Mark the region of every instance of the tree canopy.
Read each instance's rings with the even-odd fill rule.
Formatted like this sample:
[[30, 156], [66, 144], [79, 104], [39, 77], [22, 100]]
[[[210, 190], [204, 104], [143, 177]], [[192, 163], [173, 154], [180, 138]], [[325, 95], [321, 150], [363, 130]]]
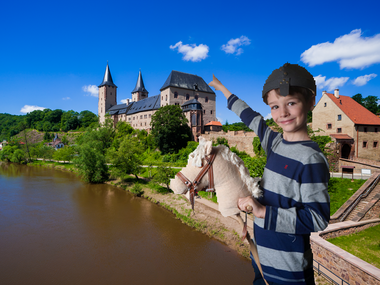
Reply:
[[151, 121], [152, 131], [151, 133], [159, 149], [164, 153], [169, 153], [178, 152], [181, 148], [186, 147], [187, 143], [191, 138], [191, 132], [189, 126], [187, 125], [188, 121], [184, 115], [180, 107], [176, 105], [168, 105], [162, 107], [153, 114]]
[[379, 99], [377, 96], [370, 95], [364, 98], [363, 98], [362, 94], [358, 93], [358, 94], [352, 96], [351, 98], [353, 99], [364, 107], [368, 110], [375, 114], [379, 113], [380, 112], [380, 108], [378, 103]]

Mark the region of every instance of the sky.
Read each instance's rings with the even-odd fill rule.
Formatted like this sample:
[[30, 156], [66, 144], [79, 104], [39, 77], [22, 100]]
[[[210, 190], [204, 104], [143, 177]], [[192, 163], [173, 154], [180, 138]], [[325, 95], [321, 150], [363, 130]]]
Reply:
[[[101, 84], [108, 61], [114, 83], [118, 86], [117, 93], [118, 104], [131, 97], [140, 69], [142, 73], [145, 86], [151, 96], [157, 95], [172, 70], [195, 74], [210, 82], [213, 74], [231, 91], [266, 118], [270, 118], [270, 109], [262, 100], [261, 92], [265, 81], [272, 71], [287, 62], [300, 65], [308, 69], [317, 82], [317, 103], [323, 91], [333, 92], [338, 87], [341, 95], [352, 96], [360, 92], [365, 97], [372, 95], [380, 98], [380, 21], [378, 17], [380, 2], [376, 0], [316, 1], [223, 1], [111, 1], [22, 1], [2, 2], [0, 60], [0, 113], [23, 115], [34, 110], [43, 108], [80, 111], [89, 110], [97, 114], [98, 97], [97, 86]], [[223, 123], [240, 122], [237, 116], [226, 108], [226, 100], [220, 91], [216, 91], [216, 118]]]

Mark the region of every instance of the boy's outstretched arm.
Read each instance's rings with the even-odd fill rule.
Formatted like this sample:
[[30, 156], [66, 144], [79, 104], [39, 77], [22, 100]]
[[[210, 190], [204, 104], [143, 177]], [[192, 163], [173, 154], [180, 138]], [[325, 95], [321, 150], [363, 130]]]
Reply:
[[233, 94], [216, 78], [213, 74], [213, 81], [210, 82], [209, 85], [210, 86], [215, 88], [215, 90], [218, 90], [222, 92], [226, 98], [227, 99]]

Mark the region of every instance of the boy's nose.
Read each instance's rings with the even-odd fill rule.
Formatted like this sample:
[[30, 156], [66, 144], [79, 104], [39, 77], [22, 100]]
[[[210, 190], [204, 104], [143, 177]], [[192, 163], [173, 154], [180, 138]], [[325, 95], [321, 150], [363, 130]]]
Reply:
[[280, 110], [280, 115], [281, 117], [285, 117], [289, 115], [289, 113], [286, 107], [284, 107], [280, 109], [281, 111]]

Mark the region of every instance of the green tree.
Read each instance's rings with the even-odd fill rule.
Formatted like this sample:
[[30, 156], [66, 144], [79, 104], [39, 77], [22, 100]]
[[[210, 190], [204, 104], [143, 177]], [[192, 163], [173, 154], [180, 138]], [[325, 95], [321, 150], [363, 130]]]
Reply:
[[363, 105], [363, 99], [362, 94], [358, 93], [358, 94], [352, 96], [351, 98], [353, 99], [360, 104]]
[[96, 115], [90, 111], [86, 110], [85, 110], [81, 112], [80, 112], [78, 117], [80, 124], [81, 127], [85, 128], [89, 127], [92, 123], [94, 123], [98, 122], [98, 118], [97, 115]]
[[153, 180], [155, 182], [159, 184], [164, 184], [166, 187], [168, 191], [169, 189], [170, 179], [174, 177], [175, 174], [173, 170], [170, 166], [158, 166], [156, 170], [157, 170], [157, 173], [154, 175]]
[[11, 155], [9, 160], [12, 162], [21, 164], [26, 163], [26, 156], [25, 152], [20, 149], [16, 149]]
[[188, 122], [182, 111], [180, 107], [176, 105], [166, 105], [168, 106], [161, 107], [152, 117], [151, 123], [152, 129], [151, 133], [155, 140], [156, 144], [163, 154], [176, 152], [182, 148], [186, 147], [187, 141], [191, 140], [191, 132], [189, 127], [187, 124]]
[[78, 128], [80, 125], [79, 116], [78, 112], [72, 111], [74, 110], [70, 110], [68, 111], [63, 113], [62, 117], [61, 118], [61, 129], [66, 132], [70, 130], [74, 130]]
[[42, 145], [39, 149], [39, 156], [44, 159], [44, 161], [47, 159], [52, 159], [53, 155], [55, 151], [54, 148], [50, 147], [46, 145]]
[[142, 163], [140, 159], [140, 156], [142, 152], [141, 145], [136, 137], [125, 137], [122, 141], [118, 150], [114, 148], [110, 148], [107, 153], [107, 157], [111, 164], [110, 171], [113, 176], [118, 177], [125, 178], [125, 176], [129, 174], [133, 174], [138, 180], [138, 174], [140, 171]]
[[80, 175], [85, 182], [94, 183], [101, 183], [107, 180], [109, 176], [105, 157], [103, 153], [99, 150], [101, 143], [98, 141], [90, 141], [81, 145], [77, 147], [78, 153], [78, 157], [74, 158], [74, 163]]
[[375, 114], [379, 112], [378, 103], [379, 98], [376, 96], [369, 95], [371, 96], [367, 96], [364, 100], [363, 98], [363, 103], [364, 107], [370, 111]]
[[64, 146], [64, 147], [59, 149], [54, 152], [53, 157], [54, 160], [68, 162], [72, 161], [74, 157], [74, 150], [72, 147], [68, 146]]

